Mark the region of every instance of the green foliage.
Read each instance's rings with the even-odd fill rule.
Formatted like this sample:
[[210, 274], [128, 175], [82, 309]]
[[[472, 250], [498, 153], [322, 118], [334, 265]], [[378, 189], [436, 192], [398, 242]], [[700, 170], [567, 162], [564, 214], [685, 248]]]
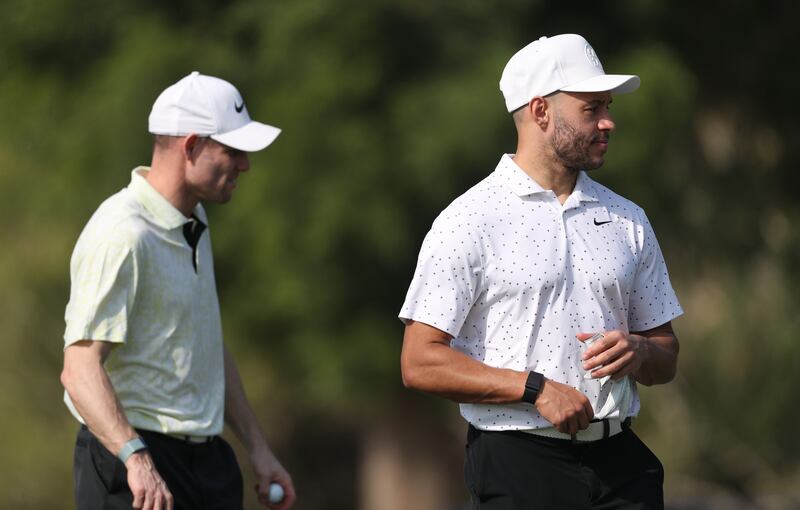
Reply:
[[[646, 389], [641, 431], [657, 445], [670, 471], [748, 493], [792, 482], [800, 447], [785, 430], [800, 418], [793, 400], [800, 381], [796, 304], [798, 297], [796, 173], [798, 133], [792, 103], [794, 80], [781, 76], [773, 62], [792, 62], [796, 34], [782, 5], [737, 3], [724, 10], [654, 1], [582, 5], [522, 1], [441, 3], [416, 0], [259, 2], [90, 0], [78, 7], [65, 0], [6, 1], [0, 7], [0, 112], [0, 207], [8, 221], [0, 236], [1, 318], [7, 338], [0, 368], [3, 437], [11, 437], [0, 487], [10, 508], [63, 508], [70, 495], [70, 447], [75, 425], [61, 404], [58, 377], [71, 248], [87, 218], [103, 199], [127, 184], [132, 167], [148, 163], [151, 140], [146, 132], [147, 113], [158, 92], [192, 70], [222, 76], [240, 87], [252, 116], [284, 129], [276, 145], [252, 157], [252, 171], [243, 176], [232, 205], [209, 207], [225, 329], [257, 408], [286, 410], [264, 419], [289, 428], [313, 413], [352, 431], [388, 412], [398, 391], [402, 327], [397, 317], [424, 233], [444, 205], [492, 170], [501, 153], [514, 151], [516, 137], [497, 85], [503, 65], [514, 51], [539, 35], [576, 30], [593, 42], [609, 72], [639, 73], [643, 86], [634, 94], [615, 97], [613, 109], [617, 124], [606, 166], [593, 176], [643, 206], [654, 224], [687, 315], [675, 323], [683, 346], [679, 379], [667, 388]], [[300, 481], [305, 472], [285, 449]], [[53, 490], [38, 489], [43, 478]], [[731, 459], [731, 450], [749, 461]]]

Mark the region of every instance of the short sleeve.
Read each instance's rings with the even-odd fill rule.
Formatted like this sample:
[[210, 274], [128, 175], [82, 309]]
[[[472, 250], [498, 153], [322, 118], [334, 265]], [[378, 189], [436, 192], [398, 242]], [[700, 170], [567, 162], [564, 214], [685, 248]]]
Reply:
[[453, 336], [457, 336], [480, 290], [483, 272], [479, 247], [470, 232], [464, 226], [453, 220], [439, 217], [426, 236], [420, 251], [415, 272], [399, 317], [405, 324], [412, 320], [432, 326]]
[[71, 283], [70, 298], [65, 313], [66, 330], [64, 335], [65, 347], [81, 340], [95, 340], [122, 343], [126, 341], [128, 330], [128, 316], [133, 306], [136, 289], [136, 267], [134, 253], [129, 245], [108, 241], [97, 243], [89, 248], [77, 246], [71, 262]]
[[637, 227], [636, 236], [641, 248], [636, 274], [630, 297], [628, 311], [628, 323], [630, 331], [644, 331], [661, 325], [683, 314], [682, 309], [670, 281], [665, 261], [654, 232], [647, 218], [643, 216], [643, 221]]

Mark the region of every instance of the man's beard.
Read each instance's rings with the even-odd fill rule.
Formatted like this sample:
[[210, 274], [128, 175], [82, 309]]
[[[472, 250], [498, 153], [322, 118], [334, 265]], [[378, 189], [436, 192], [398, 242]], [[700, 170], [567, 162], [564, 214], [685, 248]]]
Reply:
[[581, 134], [571, 125], [565, 121], [559, 116], [554, 116], [554, 134], [550, 144], [553, 151], [563, 165], [568, 169], [576, 172], [582, 170], [593, 170], [599, 168], [603, 163], [602, 157], [593, 160], [590, 153], [591, 144], [595, 141], [605, 139], [609, 139], [607, 135], [600, 135], [594, 136]]

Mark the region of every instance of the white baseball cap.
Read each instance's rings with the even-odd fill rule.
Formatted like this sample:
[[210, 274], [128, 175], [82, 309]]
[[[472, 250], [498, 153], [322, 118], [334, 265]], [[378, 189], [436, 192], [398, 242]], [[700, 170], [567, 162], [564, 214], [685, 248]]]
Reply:
[[606, 75], [598, 56], [585, 38], [576, 34], [563, 34], [550, 37], [544, 36], [526, 46], [513, 55], [504, 68], [500, 82], [500, 88], [504, 96], [508, 111], [511, 112], [525, 105], [534, 97], [547, 95], [557, 91], [580, 92], [602, 92], [625, 93], [635, 91], [640, 85], [640, 77], [633, 75]]
[[156, 100], [149, 116], [149, 132], [160, 135], [183, 136], [194, 134], [209, 137], [223, 144], [236, 149], [249, 152], [262, 150], [272, 143], [281, 132], [279, 128], [251, 120], [240, 93], [231, 83], [218, 78], [199, 74], [195, 71], [163, 91]]

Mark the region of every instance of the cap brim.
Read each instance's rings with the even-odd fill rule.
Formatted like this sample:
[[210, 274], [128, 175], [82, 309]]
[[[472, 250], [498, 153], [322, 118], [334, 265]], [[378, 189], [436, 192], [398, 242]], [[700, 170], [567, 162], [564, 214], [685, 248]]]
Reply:
[[247, 124], [235, 130], [223, 134], [213, 135], [209, 137], [232, 148], [248, 152], [260, 151], [270, 145], [277, 137], [281, 133], [281, 129], [255, 121], [252, 121]]
[[560, 90], [568, 92], [601, 92], [624, 93], [632, 92], [639, 88], [640, 84], [640, 77], [633, 75], [599, 75], [571, 85], [567, 87], [562, 87]]

